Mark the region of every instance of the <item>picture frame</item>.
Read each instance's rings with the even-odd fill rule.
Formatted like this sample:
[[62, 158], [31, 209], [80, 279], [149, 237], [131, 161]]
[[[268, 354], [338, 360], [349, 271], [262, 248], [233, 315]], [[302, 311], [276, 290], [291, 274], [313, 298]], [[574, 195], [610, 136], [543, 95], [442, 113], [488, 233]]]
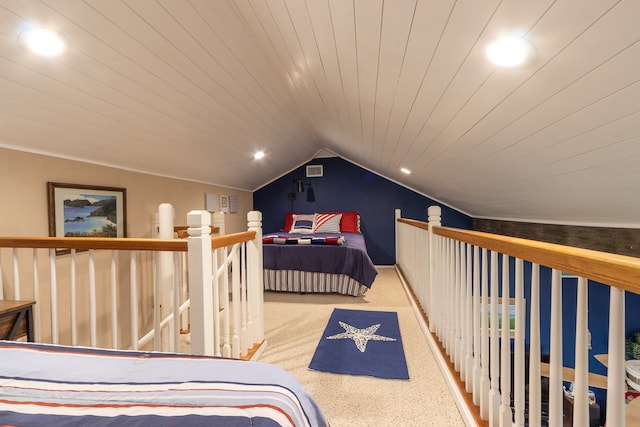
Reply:
[[[516, 308], [517, 298], [509, 298], [509, 304], [507, 308], [509, 315], [509, 326], [510, 324], [509, 334], [511, 338], [515, 337]], [[502, 312], [503, 314], [502, 298], [500, 298], [498, 308], [498, 335], [502, 337]], [[491, 337], [491, 304], [490, 301], [487, 305], [487, 316], [488, 322], [489, 334]]]
[[122, 238], [126, 237], [126, 188], [51, 182], [47, 182], [49, 237], [67, 237]]

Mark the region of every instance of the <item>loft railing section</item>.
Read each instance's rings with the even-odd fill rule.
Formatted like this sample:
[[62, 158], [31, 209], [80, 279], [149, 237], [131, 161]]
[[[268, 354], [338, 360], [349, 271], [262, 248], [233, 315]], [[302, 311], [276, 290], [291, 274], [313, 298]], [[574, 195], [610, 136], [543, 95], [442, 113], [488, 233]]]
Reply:
[[[0, 299], [34, 300], [35, 341], [47, 343], [123, 349], [150, 349], [168, 351], [184, 351], [196, 354], [222, 355], [228, 357], [250, 357], [264, 340], [261, 275], [261, 216], [259, 212], [249, 212], [249, 231], [212, 237], [209, 212], [193, 211], [188, 216], [187, 239], [128, 238], [0, 237]], [[195, 276], [193, 271], [201, 271], [204, 265], [209, 271]], [[201, 308], [202, 301], [210, 301], [210, 306]], [[216, 341], [216, 346], [205, 344]], [[168, 284], [165, 276], [169, 271]]]
[[[491, 426], [530, 425], [563, 425], [565, 389], [568, 383], [573, 383], [573, 426], [590, 425], [590, 388], [606, 389], [606, 425], [624, 426], [630, 407], [625, 406], [625, 293], [640, 294], [640, 260], [631, 257], [485, 233], [441, 227], [440, 207], [435, 206], [428, 209], [429, 222], [402, 219], [397, 211], [396, 231], [397, 266], [427, 320], [429, 330], [439, 343], [437, 347], [461, 381], [479, 419]], [[589, 281], [608, 287], [608, 316], [597, 321], [608, 324], [606, 355], [598, 357], [609, 367], [606, 378], [589, 372], [590, 329], [589, 324]], [[577, 276], [576, 297], [569, 299], [563, 297], [563, 273]], [[542, 401], [542, 377], [548, 378], [548, 401]], [[563, 324], [576, 326], [570, 335]], [[575, 349], [574, 354], [563, 354], [563, 348]], [[549, 361], [541, 361], [543, 352]], [[606, 301], [591, 301], [603, 305]]]

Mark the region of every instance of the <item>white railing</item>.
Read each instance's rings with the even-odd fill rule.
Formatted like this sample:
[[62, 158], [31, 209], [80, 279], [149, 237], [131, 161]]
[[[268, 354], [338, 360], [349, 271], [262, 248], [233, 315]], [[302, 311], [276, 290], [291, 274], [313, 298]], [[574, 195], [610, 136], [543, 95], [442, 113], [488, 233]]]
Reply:
[[[262, 261], [254, 248], [261, 247], [260, 212], [250, 212], [248, 216], [250, 231], [211, 238], [210, 215], [207, 211], [193, 211], [188, 216], [202, 218], [189, 224], [189, 239], [174, 239], [11, 237], [0, 238], [0, 299], [34, 301], [35, 341], [48, 343], [124, 349], [150, 349], [168, 351], [185, 351], [195, 354], [224, 355], [228, 357], [250, 357], [264, 340], [262, 318]], [[193, 322], [194, 302], [213, 301], [213, 294], [219, 303], [213, 316], [213, 305], [206, 307], [209, 317]], [[206, 257], [210, 268], [207, 277], [194, 276], [192, 270], [202, 268]], [[193, 242], [208, 241], [208, 247], [186, 254]], [[203, 342], [219, 340], [219, 348], [204, 347]], [[167, 270], [171, 273], [168, 288], [161, 284]], [[181, 332], [191, 332], [190, 345]], [[216, 329], [207, 326], [216, 321]], [[168, 302], [170, 309], [161, 307]], [[162, 295], [172, 295], [169, 300]]]
[[[189, 234], [189, 279], [192, 295], [200, 295], [198, 299], [191, 297], [192, 341], [192, 352], [196, 354], [205, 354], [238, 358], [255, 357], [264, 342], [264, 322], [262, 273], [262, 251], [261, 212], [248, 212], [248, 232], [214, 238], [213, 246], [209, 230], [210, 218], [206, 211], [195, 211], [188, 214]], [[198, 329], [192, 325], [199, 325]]]
[[[454, 396], [466, 391], [471, 396], [474, 407], [470, 409], [461, 398], [459, 404], [471, 425], [476, 420], [484, 420], [489, 426], [542, 425], [541, 376], [549, 376], [548, 423], [552, 426], [563, 426], [563, 381], [574, 382], [573, 426], [589, 426], [589, 386], [594, 384], [607, 389], [606, 422], [607, 426], [625, 426], [625, 292], [640, 293], [640, 259], [557, 245], [440, 226], [440, 207], [429, 207], [429, 223], [400, 218], [400, 212], [396, 211], [397, 267], [429, 324], [427, 334], [443, 357], [442, 368], [447, 370], [450, 365], [464, 385], [464, 391], [452, 385]], [[588, 371], [589, 328], [587, 313], [589, 299], [587, 284], [589, 280], [609, 286], [608, 376], [604, 378]], [[575, 368], [563, 367], [563, 304], [574, 304], [562, 299], [562, 272], [578, 276], [575, 324]], [[541, 362], [541, 332], [548, 336], [549, 364]], [[550, 310], [541, 310], [540, 289], [550, 294]], [[529, 361], [528, 401], [525, 398], [525, 366], [527, 357]], [[540, 271], [550, 269], [550, 280], [542, 280]], [[500, 315], [515, 309], [515, 317]], [[549, 331], [541, 330], [541, 324], [550, 324]], [[541, 319], [541, 313], [548, 314], [549, 319]]]

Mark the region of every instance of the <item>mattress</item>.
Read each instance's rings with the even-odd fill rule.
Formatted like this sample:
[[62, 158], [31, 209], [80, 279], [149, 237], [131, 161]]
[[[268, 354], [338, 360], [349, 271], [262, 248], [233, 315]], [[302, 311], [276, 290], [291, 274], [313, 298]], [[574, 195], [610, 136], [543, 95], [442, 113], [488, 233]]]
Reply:
[[0, 420], [3, 425], [28, 426], [173, 426], [178, 425], [203, 426], [327, 426], [327, 421], [317, 404], [296, 379], [278, 367], [262, 363], [219, 358], [150, 352], [105, 350], [5, 341], [0, 341]]
[[351, 279], [366, 287], [370, 288], [377, 275], [377, 271], [367, 252], [364, 236], [360, 233], [346, 233], [332, 234], [318, 233], [311, 235], [304, 235], [292, 233], [265, 234], [263, 241], [272, 238], [276, 238], [286, 241], [302, 237], [306, 239], [311, 237], [316, 239], [343, 238], [342, 244], [263, 244], [264, 259], [263, 264], [265, 271], [296, 271], [342, 275]]

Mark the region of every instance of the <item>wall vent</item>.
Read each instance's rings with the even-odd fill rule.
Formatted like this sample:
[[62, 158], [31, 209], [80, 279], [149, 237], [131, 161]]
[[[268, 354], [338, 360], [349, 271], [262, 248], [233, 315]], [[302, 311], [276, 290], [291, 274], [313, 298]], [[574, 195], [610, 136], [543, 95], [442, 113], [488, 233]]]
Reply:
[[323, 165], [307, 165], [306, 168], [306, 177], [322, 177], [323, 175]]

